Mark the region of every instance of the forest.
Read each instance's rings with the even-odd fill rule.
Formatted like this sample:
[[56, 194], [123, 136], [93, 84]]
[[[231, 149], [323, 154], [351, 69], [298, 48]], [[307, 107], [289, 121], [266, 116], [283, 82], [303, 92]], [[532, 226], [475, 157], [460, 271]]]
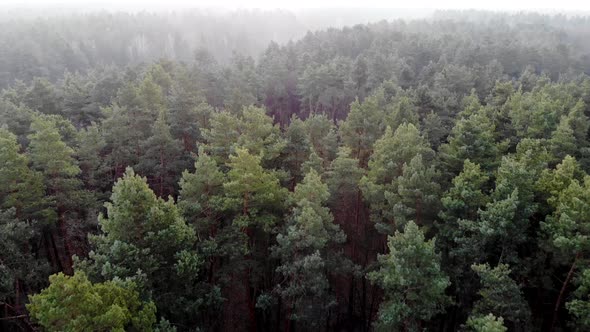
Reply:
[[426, 18], [384, 21], [308, 31], [277, 13], [244, 12], [220, 18], [201, 18], [201, 14], [113, 13], [75, 14], [35, 19], [0, 17], [0, 331], [479, 331], [590, 331], [590, 17], [475, 11], [438, 11]]

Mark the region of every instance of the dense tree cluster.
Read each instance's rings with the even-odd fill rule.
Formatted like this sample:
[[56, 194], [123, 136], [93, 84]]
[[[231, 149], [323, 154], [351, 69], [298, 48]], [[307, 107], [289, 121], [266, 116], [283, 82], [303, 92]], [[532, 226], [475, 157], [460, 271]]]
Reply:
[[[280, 45], [272, 42], [258, 59], [236, 52], [227, 64], [212, 50], [199, 49], [184, 58], [174, 54], [150, 54], [142, 65], [106, 52], [118, 49], [74, 34], [61, 53], [76, 45], [79, 52], [96, 43], [81, 65], [78, 52], [50, 69], [43, 66], [56, 58], [34, 58], [18, 55], [38, 48], [22, 43], [1, 60], [0, 131], [0, 330], [44, 330], [263, 331], [383, 330], [388, 331], [518, 331], [590, 328], [590, 76], [590, 49], [582, 41], [590, 30], [587, 18], [566, 18], [559, 16], [439, 13], [429, 20], [385, 22], [309, 33], [299, 41]], [[128, 18], [103, 14], [87, 18], [93, 23]], [[159, 18], [139, 16], [125, 33]], [[11, 30], [0, 30], [0, 40], [4, 43]], [[45, 21], [24, 26], [36, 31]], [[103, 40], [126, 40], [106, 34]], [[76, 44], [79, 37], [90, 44]]]

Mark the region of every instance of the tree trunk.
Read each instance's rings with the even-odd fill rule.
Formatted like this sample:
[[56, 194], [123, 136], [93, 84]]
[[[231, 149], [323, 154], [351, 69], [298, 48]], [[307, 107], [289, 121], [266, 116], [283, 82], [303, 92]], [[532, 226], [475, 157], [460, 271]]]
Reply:
[[290, 332], [291, 322], [290, 315], [291, 317], [291, 305], [288, 303], [287, 302], [286, 311], [285, 322], [284, 327], [284, 331], [286, 332]]
[[63, 217], [63, 213], [60, 213], [59, 220], [58, 219], [59, 227], [59, 234], [63, 241], [64, 246], [63, 259], [63, 272], [70, 275], [73, 273], [73, 264], [71, 254], [71, 247], [67, 230], [67, 226], [65, 221]]
[[162, 150], [160, 153], [160, 166], [161, 168], [159, 178], [159, 196], [162, 197], [163, 197], [164, 191], [164, 176], [165, 164], [163, 152]]
[[581, 257], [581, 253], [578, 252], [576, 255], [565, 280], [564, 281], [556, 302], [554, 309], [552, 321], [551, 326], [551, 331], [554, 331], [556, 322], [557, 322], [559, 310], [565, 291], [572, 277], [576, 266], [577, 260]]

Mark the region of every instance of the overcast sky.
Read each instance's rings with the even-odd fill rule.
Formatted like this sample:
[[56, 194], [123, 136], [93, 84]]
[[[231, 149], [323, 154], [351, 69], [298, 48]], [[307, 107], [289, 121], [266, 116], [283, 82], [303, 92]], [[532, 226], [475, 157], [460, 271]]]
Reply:
[[32, 8], [62, 7], [118, 9], [171, 9], [208, 7], [233, 9], [244, 8], [277, 9], [275, 8], [294, 9], [319, 8], [391, 8], [444, 9], [480, 9], [503, 10], [519, 10], [550, 9], [572, 11], [580, 10], [585, 11], [590, 10], [590, 0], [525, 0], [521, 1], [513, 0], [478, 1], [468, 0], [413, 0], [409, 1], [381, 0], [293, 0], [289, 1], [281, 0], [101, 0], [0, 0], [0, 5], [5, 7]]

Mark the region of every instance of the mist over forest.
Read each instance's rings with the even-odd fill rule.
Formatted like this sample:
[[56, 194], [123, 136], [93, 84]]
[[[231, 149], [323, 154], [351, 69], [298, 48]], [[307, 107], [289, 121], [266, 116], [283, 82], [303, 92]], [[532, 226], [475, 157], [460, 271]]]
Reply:
[[545, 331], [590, 331], [590, 16], [585, 12], [337, 8], [287, 10], [175, 8], [151, 10], [130, 5], [110, 10], [81, 3], [70, 7], [0, 7], [0, 331]]

